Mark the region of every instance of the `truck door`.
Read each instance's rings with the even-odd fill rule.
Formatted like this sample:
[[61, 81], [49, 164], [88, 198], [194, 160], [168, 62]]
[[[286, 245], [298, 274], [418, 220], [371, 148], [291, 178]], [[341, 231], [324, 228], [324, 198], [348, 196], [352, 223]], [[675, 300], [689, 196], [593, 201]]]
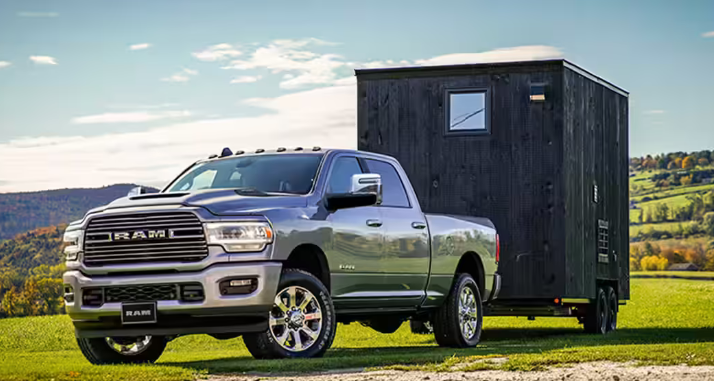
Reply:
[[[342, 209], [331, 212], [327, 219], [331, 226], [331, 244], [325, 247], [331, 273], [332, 293], [336, 307], [341, 308], [360, 308], [374, 305], [385, 291], [384, 278], [380, 262], [383, 249], [383, 225], [378, 208], [374, 206]], [[350, 191], [352, 175], [364, 173], [358, 159], [353, 156], [339, 156], [333, 160], [328, 179], [326, 193], [346, 193]]]
[[[428, 278], [430, 257], [429, 236], [425, 218], [414, 198], [413, 202], [409, 199], [407, 188], [410, 184], [406, 178], [402, 178], [394, 165], [386, 161], [375, 159], [363, 159], [370, 173], [380, 174], [383, 186], [383, 199], [379, 209], [384, 226], [384, 248], [379, 262], [381, 271], [386, 275], [386, 285], [395, 298], [394, 302], [400, 305], [411, 305], [418, 302], [424, 294]], [[413, 192], [410, 187], [408, 192]]]

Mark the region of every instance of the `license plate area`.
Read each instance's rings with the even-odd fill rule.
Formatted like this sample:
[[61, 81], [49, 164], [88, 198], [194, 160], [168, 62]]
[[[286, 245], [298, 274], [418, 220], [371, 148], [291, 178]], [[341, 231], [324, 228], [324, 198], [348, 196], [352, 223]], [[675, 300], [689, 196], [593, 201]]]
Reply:
[[156, 323], [157, 319], [157, 312], [156, 302], [144, 302], [142, 303], [123, 303], [121, 310], [122, 315], [121, 316], [122, 324], [135, 324]]

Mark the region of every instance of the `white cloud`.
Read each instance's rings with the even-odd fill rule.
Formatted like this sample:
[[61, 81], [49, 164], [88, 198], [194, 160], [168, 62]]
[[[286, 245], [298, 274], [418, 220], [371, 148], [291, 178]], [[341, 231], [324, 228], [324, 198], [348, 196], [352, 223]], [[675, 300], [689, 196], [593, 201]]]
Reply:
[[83, 116], [74, 118], [70, 121], [74, 124], [92, 124], [115, 123], [140, 123], [160, 120], [165, 119], [173, 119], [191, 116], [191, 112], [183, 110], [185, 111], [169, 111], [153, 112], [143, 111], [112, 113], [106, 113], [95, 115]]
[[710, 32], [706, 32], [702, 34], [702, 37], [709, 38], [710, 38], [714, 37], [714, 31], [708, 31]]
[[47, 17], [51, 18], [58, 17], [60, 13], [54, 12], [18, 12], [17, 15], [21, 17], [31, 17], [40, 18]]
[[218, 152], [228, 144], [233, 150], [278, 147], [313, 146], [355, 148], [356, 111], [355, 86], [332, 86], [277, 97], [251, 100], [249, 104], [274, 111], [261, 116], [223, 119], [211, 119], [182, 123], [174, 123], [140, 132], [112, 133], [99, 136], [51, 137], [27, 138], [0, 144], [0, 188], [0, 192], [40, 190], [68, 187], [92, 187], [124, 182], [158, 185], [164, 184], [195, 160]]
[[477, 53], [465, 53], [449, 54], [421, 60], [416, 60], [415, 64], [423, 66], [447, 65], [496, 62], [523, 61], [562, 58], [563, 54], [559, 49], [550, 46], [534, 45], [532, 46], [523, 46], [497, 49], [489, 51]]
[[231, 84], [246, 83], [251, 83], [259, 81], [262, 77], [261, 75], [256, 75], [258, 76], [239, 76], [235, 78], [230, 81]]
[[287, 78], [280, 83], [281, 88], [291, 89], [309, 85], [323, 84], [321, 85], [332, 84], [337, 78], [336, 69], [347, 66], [340, 55], [332, 54], [323, 54], [310, 51], [306, 49], [310, 46], [332, 45], [333, 44], [319, 39], [310, 38], [297, 40], [276, 40], [263, 47], [259, 47], [251, 53], [249, 58], [241, 60], [234, 60], [228, 65], [222, 68], [227, 69], [241, 70], [258, 69], [268, 69], [274, 74], [284, 73], [293, 75], [293, 77]]
[[213, 45], [202, 51], [191, 53], [194, 57], [202, 61], [207, 61], [209, 62], [222, 60], [239, 56], [243, 53], [235, 49], [232, 45], [225, 43], [220, 43], [222, 44]]
[[[178, 123], [174, 118], [163, 118], [167, 124], [139, 132], [112, 133], [99, 136], [49, 137], [26, 138], [0, 144], [0, 188], [0, 192], [40, 190], [66, 187], [97, 186], [126, 182], [146, 184], [159, 186], [173, 178], [188, 164], [199, 158], [218, 152], [228, 144], [233, 150], [277, 147], [314, 146], [348, 148], [356, 148], [356, 89], [354, 76], [344, 74], [331, 80], [335, 85], [269, 98], [253, 98], [242, 102], [269, 111], [259, 116], [200, 120]], [[561, 53], [556, 48], [515, 47], [488, 52], [474, 53], [471, 58], [483, 63], [485, 59], [502, 60], [504, 54], [518, 60], [551, 58], [550, 54]], [[423, 63], [446, 64], [464, 63], [464, 54], [434, 57], [417, 61]], [[145, 114], [150, 112], [136, 111], [133, 117], [123, 116], [124, 122], [128, 119], [146, 119]], [[306, 70], [286, 71], [281, 74], [295, 75], [291, 80], [306, 74]], [[94, 122], [120, 119], [103, 115], [93, 117]], [[296, 43], [280, 43], [273, 46], [296, 46]], [[317, 57], [308, 52], [304, 56]], [[401, 66], [405, 62], [392, 61]], [[348, 69], [353, 64], [343, 63]]]
[[190, 76], [193, 76], [198, 75], [198, 71], [191, 69], [185, 68], [180, 72], [176, 73], [168, 77], [160, 79], [163, 81], [170, 82], [186, 82], [190, 80]]
[[28, 58], [36, 64], [43, 65], [56, 65], [58, 64], [56, 60], [56, 58], [48, 56], [31, 56]]
[[648, 115], [660, 115], [665, 113], [665, 110], [653, 109], [655, 110], [647, 110], [643, 112], [643, 114]]
[[8, 67], [12, 65], [12, 63], [7, 61], [0, 61], [0, 69]]
[[105, 107], [115, 109], [157, 109], [173, 107], [179, 106], [179, 103], [162, 103], [158, 104], [110, 104]]
[[142, 50], [147, 49], [153, 45], [149, 43], [140, 43], [138, 44], [134, 44], [129, 46], [129, 50]]

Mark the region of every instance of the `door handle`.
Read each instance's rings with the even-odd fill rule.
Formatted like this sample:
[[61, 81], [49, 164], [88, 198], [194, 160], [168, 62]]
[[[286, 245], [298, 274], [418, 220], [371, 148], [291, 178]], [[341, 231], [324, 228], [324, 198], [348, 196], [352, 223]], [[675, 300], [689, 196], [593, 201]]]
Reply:
[[423, 222], [418, 222], [418, 221], [416, 222], [412, 222], [411, 226], [415, 229], [422, 229], [426, 228], [427, 225]]
[[382, 225], [382, 221], [377, 219], [368, 219], [366, 222], [367, 225], [371, 227], [381, 227]]

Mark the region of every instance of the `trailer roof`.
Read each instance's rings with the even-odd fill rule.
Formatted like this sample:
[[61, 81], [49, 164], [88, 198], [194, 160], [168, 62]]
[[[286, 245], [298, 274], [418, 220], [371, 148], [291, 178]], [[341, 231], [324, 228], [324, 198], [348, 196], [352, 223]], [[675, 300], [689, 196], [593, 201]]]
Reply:
[[516, 68], [525, 69], [540, 66], [565, 67], [626, 97], [629, 97], [629, 92], [594, 74], [564, 59], [551, 59], [547, 60], [540, 60], [484, 63], [429, 66], [417, 66], [378, 68], [360, 69], [355, 69], [355, 75], [359, 77], [370, 77], [374, 75], [380, 77], [399, 78], [413, 76], [446, 75], [467, 75], [479, 70], [494, 69]]

